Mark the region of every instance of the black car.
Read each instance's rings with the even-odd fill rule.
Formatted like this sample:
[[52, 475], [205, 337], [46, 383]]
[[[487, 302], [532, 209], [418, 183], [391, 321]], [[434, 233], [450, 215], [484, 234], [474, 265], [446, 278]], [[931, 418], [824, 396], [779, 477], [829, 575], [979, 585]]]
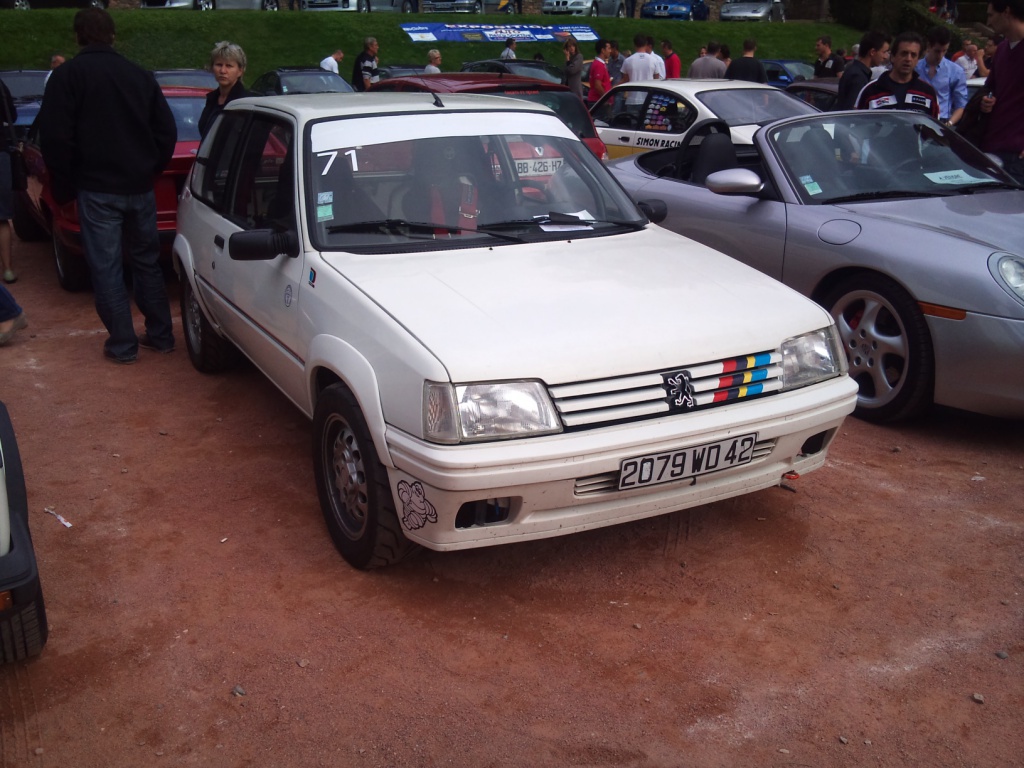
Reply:
[[819, 78], [794, 82], [784, 89], [791, 94], [822, 111], [830, 111], [835, 108], [838, 95], [839, 78]]
[[15, 662], [41, 653], [48, 637], [48, 626], [40, 581], [32, 542], [29, 530], [27, 494], [23, 470], [12, 424], [6, 406], [0, 401], [0, 663]]
[[266, 73], [257, 78], [249, 89], [251, 95], [263, 96], [295, 94], [342, 93], [354, 92], [353, 87], [338, 74], [315, 66], [303, 66], [299, 67], [281, 67]]

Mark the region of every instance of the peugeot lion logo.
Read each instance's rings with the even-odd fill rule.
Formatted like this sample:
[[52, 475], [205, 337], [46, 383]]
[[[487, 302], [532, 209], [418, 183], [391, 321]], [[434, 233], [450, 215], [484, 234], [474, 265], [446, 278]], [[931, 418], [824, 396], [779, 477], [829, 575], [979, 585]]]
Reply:
[[688, 409], [694, 407], [695, 403], [693, 390], [689, 375], [685, 370], [677, 375], [666, 379], [669, 386], [669, 397], [675, 406], [682, 407]]

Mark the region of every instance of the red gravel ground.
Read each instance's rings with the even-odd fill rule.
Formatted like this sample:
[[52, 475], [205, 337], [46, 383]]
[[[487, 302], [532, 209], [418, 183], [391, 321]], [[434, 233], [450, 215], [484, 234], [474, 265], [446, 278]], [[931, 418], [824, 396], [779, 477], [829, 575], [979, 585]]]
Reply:
[[[13, 287], [32, 324], [0, 353], [0, 393], [15, 421], [28, 480], [31, 521], [51, 625], [50, 641], [40, 658], [0, 669], [0, 766], [32, 766], [1011, 766], [1024, 764], [1024, 437], [1020, 424], [942, 410], [919, 424], [885, 428], [848, 419], [824, 469], [778, 489], [646, 521], [547, 541], [448, 554], [424, 553], [396, 568], [357, 573], [338, 557], [325, 531], [312, 481], [309, 423], [250, 366], [217, 378], [194, 372], [183, 349], [167, 357], [142, 351], [137, 366], [118, 367], [101, 359], [102, 330], [89, 296], [58, 289], [46, 245], [14, 242], [21, 280]], [[68, 529], [44, 511], [48, 506], [74, 524]]]

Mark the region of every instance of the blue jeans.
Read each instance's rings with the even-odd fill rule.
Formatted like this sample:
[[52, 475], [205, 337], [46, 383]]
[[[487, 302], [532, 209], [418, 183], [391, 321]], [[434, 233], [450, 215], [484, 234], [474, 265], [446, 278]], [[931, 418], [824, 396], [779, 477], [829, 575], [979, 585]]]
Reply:
[[128, 293], [124, 280], [123, 260], [126, 253], [132, 269], [135, 302], [145, 319], [146, 334], [157, 347], [171, 347], [174, 343], [170, 307], [159, 259], [160, 252], [154, 193], [122, 195], [79, 190], [77, 200], [82, 240], [94, 287], [96, 309], [109, 334], [104, 348], [117, 357], [137, 355], [138, 340], [134, 327]]
[[21, 307], [17, 304], [12, 294], [2, 285], [0, 285], [0, 322], [4, 322], [15, 318], [20, 315], [22, 311]]

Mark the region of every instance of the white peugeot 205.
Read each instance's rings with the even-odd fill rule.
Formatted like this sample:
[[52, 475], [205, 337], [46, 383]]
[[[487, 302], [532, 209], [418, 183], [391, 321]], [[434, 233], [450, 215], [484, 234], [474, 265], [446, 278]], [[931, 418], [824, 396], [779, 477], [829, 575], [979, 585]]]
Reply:
[[[237, 100], [226, 108], [204, 142], [181, 199], [174, 256], [182, 281], [182, 314], [189, 357], [200, 371], [217, 372], [243, 353], [313, 421], [313, 458], [321, 508], [336, 546], [352, 565], [364, 569], [396, 562], [418, 544], [441, 551], [542, 538], [653, 516], [778, 485], [784, 475], [817, 469], [857, 396], [832, 319], [822, 308], [751, 268], [649, 222], [665, 215], [663, 204], [634, 204], [585, 145], [549, 109], [518, 100], [444, 93], [275, 97]], [[550, 160], [550, 174], [519, 176], [523, 153]]]

